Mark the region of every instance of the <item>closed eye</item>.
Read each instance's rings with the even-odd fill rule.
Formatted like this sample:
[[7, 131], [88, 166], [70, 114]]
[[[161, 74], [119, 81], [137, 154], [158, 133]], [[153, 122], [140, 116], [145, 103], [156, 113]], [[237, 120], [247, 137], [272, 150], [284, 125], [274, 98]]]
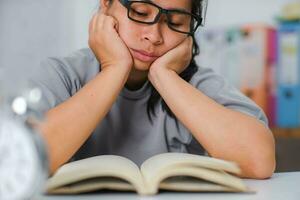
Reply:
[[139, 12], [135, 10], [132, 9], [132, 11], [133, 13], [138, 15], [141, 16], [148, 16], [148, 13]]
[[182, 26], [184, 24], [178, 23], [174, 23], [170, 22], [168, 23], [172, 26]]

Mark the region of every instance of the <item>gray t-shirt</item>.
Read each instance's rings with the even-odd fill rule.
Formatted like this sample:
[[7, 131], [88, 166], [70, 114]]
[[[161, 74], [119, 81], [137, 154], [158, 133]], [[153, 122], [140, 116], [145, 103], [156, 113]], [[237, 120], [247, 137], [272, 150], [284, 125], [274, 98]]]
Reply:
[[[153, 123], [150, 121], [147, 114], [147, 102], [151, 93], [150, 86], [151, 82], [147, 81], [140, 90], [131, 91], [124, 87], [107, 115], [99, 124], [90, 137], [81, 148], [73, 157], [75, 160], [97, 155], [108, 154], [112, 154], [124, 156], [130, 159], [139, 165], [146, 159], [156, 154], [167, 152], [185, 152], [199, 154], [205, 154], [205, 151], [192, 135], [182, 123], [172, 118], [161, 108], [161, 104], [157, 104], [155, 108], [156, 116], [152, 116]], [[65, 58], [50, 58], [44, 61], [40, 67], [36, 69], [32, 80], [41, 87], [44, 93], [46, 102], [46, 110], [56, 106], [71, 97], [77, 92], [100, 71], [99, 63], [90, 49], [82, 49]], [[199, 67], [198, 71], [191, 79], [190, 84], [195, 87], [206, 95], [225, 107], [245, 113], [258, 119], [267, 126], [267, 120], [264, 113], [259, 107], [233, 87], [228, 84], [221, 76], [217, 75], [210, 69]]]

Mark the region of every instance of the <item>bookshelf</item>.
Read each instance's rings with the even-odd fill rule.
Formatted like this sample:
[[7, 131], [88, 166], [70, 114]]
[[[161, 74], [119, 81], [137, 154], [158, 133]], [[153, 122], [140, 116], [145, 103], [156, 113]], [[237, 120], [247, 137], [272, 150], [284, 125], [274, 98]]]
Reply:
[[[276, 128], [271, 128], [271, 129], [273, 133], [274, 137], [279, 138], [296, 138], [300, 139], [300, 127], [298, 128], [282, 128], [274, 127]], [[299, 147], [300, 149], [300, 146]]]

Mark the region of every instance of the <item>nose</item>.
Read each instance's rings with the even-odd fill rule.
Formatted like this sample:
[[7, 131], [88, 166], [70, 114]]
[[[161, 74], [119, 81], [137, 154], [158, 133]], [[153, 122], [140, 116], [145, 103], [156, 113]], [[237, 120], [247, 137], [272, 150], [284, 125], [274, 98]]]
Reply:
[[155, 23], [157, 24], [148, 25], [144, 27], [144, 39], [150, 42], [154, 45], [159, 45], [163, 43], [163, 39], [162, 30], [161, 31], [162, 26], [161, 23]]

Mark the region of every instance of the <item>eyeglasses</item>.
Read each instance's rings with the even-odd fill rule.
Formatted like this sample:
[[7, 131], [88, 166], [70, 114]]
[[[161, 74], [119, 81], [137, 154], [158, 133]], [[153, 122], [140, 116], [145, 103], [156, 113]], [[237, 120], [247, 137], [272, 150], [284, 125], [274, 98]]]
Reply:
[[[184, 34], [193, 35], [199, 26], [202, 25], [204, 21], [202, 16], [198, 16], [183, 10], [175, 9], [170, 10], [164, 9], [157, 5], [149, 1], [137, 1], [123, 0], [119, 0], [122, 5], [127, 8], [128, 12], [128, 18], [136, 22], [151, 25], [156, 23], [159, 21], [162, 14], [166, 14], [167, 23], [168, 27], [172, 30]], [[206, 7], [205, 10], [206, 13]]]

